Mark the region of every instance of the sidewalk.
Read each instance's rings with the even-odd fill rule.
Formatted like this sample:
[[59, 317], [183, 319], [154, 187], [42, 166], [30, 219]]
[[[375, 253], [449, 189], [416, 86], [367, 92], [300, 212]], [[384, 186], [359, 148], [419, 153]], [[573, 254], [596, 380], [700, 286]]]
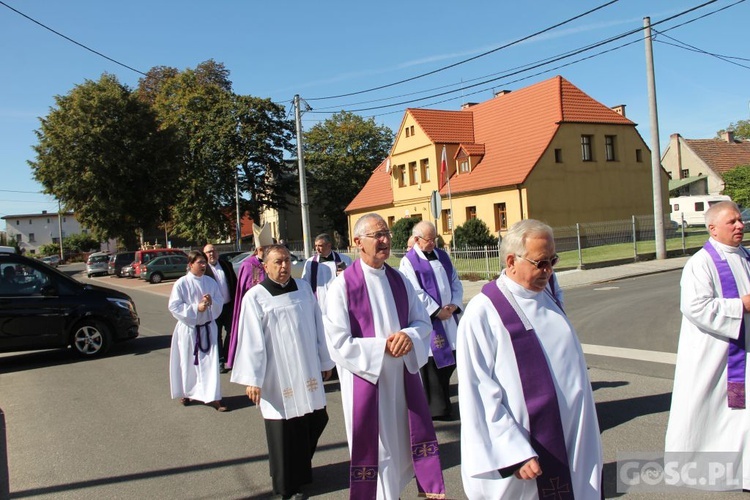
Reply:
[[[562, 271], [556, 274], [560, 286], [564, 289], [609, 282], [621, 279], [652, 274], [679, 269], [683, 268], [690, 256], [682, 256], [660, 260], [653, 260], [601, 268], [578, 270], [578, 269]], [[473, 297], [480, 292], [482, 287], [487, 281], [461, 281], [464, 288], [464, 302], [468, 302]]]

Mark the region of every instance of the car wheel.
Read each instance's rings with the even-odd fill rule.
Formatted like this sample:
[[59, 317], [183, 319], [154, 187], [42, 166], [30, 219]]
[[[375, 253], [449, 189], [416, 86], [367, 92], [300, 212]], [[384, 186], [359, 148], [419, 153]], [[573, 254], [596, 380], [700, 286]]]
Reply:
[[153, 284], [157, 284], [163, 281], [163, 276], [159, 273], [153, 273], [150, 278], [150, 282]]
[[71, 344], [78, 355], [85, 357], [95, 357], [103, 355], [109, 350], [112, 341], [110, 332], [107, 326], [98, 321], [90, 320], [85, 320], [78, 323], [74, 328], [71, 337]]
[[88, 275], [87, 273], [87, 277], [90, 279], [92, 276], [93, 275], [89, 273]]

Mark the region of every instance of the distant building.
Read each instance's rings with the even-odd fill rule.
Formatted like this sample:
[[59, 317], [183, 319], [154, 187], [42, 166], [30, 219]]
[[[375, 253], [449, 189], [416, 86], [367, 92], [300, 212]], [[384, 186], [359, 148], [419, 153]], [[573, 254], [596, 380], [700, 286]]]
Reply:
[[[632, 215], [653, 215], [653, 196], [650, 151], [631, 120], [626, 118], [624, 104], [610, 108], [600, 103], [559, 75], [517, 91], [500, 91], [490, 100], [480, 103], [467, 103], [459, 110], [407, 109], [389, 156], [375, 170], [366, 184], [346, 209], [350, 231], [359, 217], [368, 212], [377, 212], [391, 224], [403, 217], [431, 220], [430, 194], [437, 189], [442, 199], [441, 216], [435, 225], [446, 243], [451, 242], [451, 224], [460, 225], [472, 218], [482, 218], [492, 233], [502, 236], [512, 224], [521, 219], [536, 218], [556, 227], [583, 223], [629, 219]], [[667, 175], [662, 170], [664, 209], [668, 214]], [[444, 148], [446, 152], [446, 176], [451, 180], [449, 185], [442, 180], [441, 161]]]
[[[58, 213], [49, 213], [43, 210], [42, 213], [9, 215], [2, 217], [6, 224], [6, 231], [9, 242], [17, 242], [21, 251], [30, 254], [36, 254], [41, 246], [52, 243], [59, 243], [60, 235], [60, 222], [58, 218]], [[80, 225], [73, 212], [60, 213], [63, 239], [67, 235], [88, 233], [88, 229]]]
[[723, 174], [737, 166], [750, 165], [750, 142], [735, 139], [732, 131], [725, 131], [720, 139], [686, 139], [677, 133], [671, 135], [669, 145], [662, 156], [662, 164], [670, 178], [670, 192], [671, 196], [688, 195], [722, 194], [724, 187]]

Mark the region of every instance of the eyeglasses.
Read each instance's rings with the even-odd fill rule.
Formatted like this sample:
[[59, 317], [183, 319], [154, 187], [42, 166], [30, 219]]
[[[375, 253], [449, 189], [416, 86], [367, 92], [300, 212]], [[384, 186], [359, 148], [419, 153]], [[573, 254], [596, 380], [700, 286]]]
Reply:
[[559, 257], [556, 253], [551, 259], [546, 259], [537, 261], [532, 259], [530, 259], [520, 255], [515, 255], [519, 258], [525, 260], [533, 265], [540, 270], [549, 268], [550, 269], [554, 267], [559, 261]]
[[211, 254], [217, 252], [214, 250], [210, 250], [205, 252], [207, 254]]
[[376, 233], [368, 234], [364, 234], [361, 236], [380, 240], [381, 239], [391, 239], [392, 235], [391, 231], [381, 231]]
[[417, 238], [421, 239], [429, 243], [433, 242], [437, 239], [435, 238], [428, 238], [421, 236], [417, 236]]

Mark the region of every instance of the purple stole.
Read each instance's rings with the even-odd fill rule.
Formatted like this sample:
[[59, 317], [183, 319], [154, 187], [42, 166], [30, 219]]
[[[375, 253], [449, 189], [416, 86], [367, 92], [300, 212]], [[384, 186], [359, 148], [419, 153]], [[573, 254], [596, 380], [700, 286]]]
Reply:
[[[379, 395], [378, 386], [354, 374], [353, 382], [352, 437], [350, 475], [350, 499], [367, 500], [376, 498], [377, 492], [379, 433]], [[426, 399], [419, 374], [411, 374], [404, 365], [403, 374], [409, 425], [413, 465], [420, 495], [430, 498], [445, 498], [445, 489], [439, 457], [438, 444]], [[352, 338], [375, 338], [371, 306], [361, 262], [358, 258], [344, 273]], [[394, 299], [401, 328], [407, 327], [409, 323], [408, 313], [409, 309], [407, 290], [400, 274], [385, 263], [385, 271]]]
[[529, 418], [529, 427], [530, 443], [539, 456], [538, 460], [543, 474], [536, 478], [539, 497], [544, 498], [551, 496], [557, 499], [574, 499], [569, 463], [555, 387], [545, 353], [534, 330], [528, 330], [506, 296], [499, 288], [497, 282], [489, 282], [481, 290], [492, 302], [509, 334], [515, 356]]
[[[310, 283], [314, 294], [317, 298], [317, 277], [319, 262], [319, 254], [316, 254], [311, 262], [311, 272], [310, 276], [311, 280]], [[332, 251], [334, 261], [337, 265], [342, 261], [338, 253], [334, 251]]]
[[[745, 384], [746, 362], [744, 314], [741, 322], [739, 334], [737, 339], [729, 339], [729, 345], [727, 357], [727, 400], [729, 408], [746, 409], [745, 396]], [[723, 260], [711, 243], [707, 241], [703, 247], [711, 257], [716, 267], [720, 279], [722, 298], [740, 298], [736, 281], [727, 260]], [[750, 260], [746, 253], [745, 258]]]
[[[434, 270], [427, 259], [422, 259], [418, 256], [416, 251], [412, 248], [405, 256], [412, 266], [420, 286], [441, 308], [443, 306]], [[439, 318], [432, 319], [433, 330], [430, 336], [430, 345], [435, 363], [438, 368], [455, 365], [455, 358], [442, 322]], [[453, 274], [453, 267], [447, 254], [437, 249], [434, 250], [450, 281]], [[455, 313], [452, 318], [457, 322]]]

